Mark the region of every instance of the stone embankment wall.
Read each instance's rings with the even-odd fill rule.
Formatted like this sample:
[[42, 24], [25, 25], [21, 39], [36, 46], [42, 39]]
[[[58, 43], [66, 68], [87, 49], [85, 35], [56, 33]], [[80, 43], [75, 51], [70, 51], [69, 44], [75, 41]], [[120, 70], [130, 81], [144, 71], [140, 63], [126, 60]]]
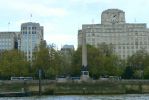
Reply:
[[[78, 94], [117, 94], [134, 93], [149, 93], [149, 80], [99, 80], [87, 82], [83, 82], [79, 81], [78, 82], [72, 81], [63, 82], [59, 82], [47, 80], [43, 80], [42, 83], [42, 94], [62, 94], [67, 95], [76, 94], [80, 95]], [[0, 84], [0, 92], [8, 91], [15, 91], [16, 88], [16, 91], [22, 90], [22, 87], [25, 92], [29, 92], [37, 94], [39, 90], [39, 88], [38, 81], [1, 81]], [[9, 84], [9, 90], [7, 86], [8, 86]], [[2, 86], [3, 88], [3, 89], [1, 88]], [[16, 85], [17, 84], [19, 85]]]

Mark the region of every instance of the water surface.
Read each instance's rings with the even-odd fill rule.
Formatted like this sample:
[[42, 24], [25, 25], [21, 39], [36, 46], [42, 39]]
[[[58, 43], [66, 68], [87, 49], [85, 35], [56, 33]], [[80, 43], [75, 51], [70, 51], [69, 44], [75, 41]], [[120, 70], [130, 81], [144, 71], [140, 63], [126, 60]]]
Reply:
[[149, 100], [149, 94], [125, 94], [123, 95], [87, 95], [83, 96], [79, 95], [73, 95], [57, 96], [45, 96], [37, 97], [39, 96], [27, 97], [4, 97], [0, 98], [0, 100]]

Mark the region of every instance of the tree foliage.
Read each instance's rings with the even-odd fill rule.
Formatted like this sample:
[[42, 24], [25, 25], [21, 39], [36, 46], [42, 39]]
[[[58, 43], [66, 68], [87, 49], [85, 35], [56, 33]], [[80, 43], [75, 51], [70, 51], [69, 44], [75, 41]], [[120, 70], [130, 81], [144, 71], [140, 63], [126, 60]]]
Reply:
[[63, 59], [61, 53], [57, 50], [55, 49], [55, 45], [53, 44], [48, 45], [48, 46], [41, 44], [40, 43], [39, 49], [40, 50], [36, 51], [34, 57], [35, 55], [35, 58], [33, 62], [33, 65], [32, 72], [33, 70], [36, 75], [37, 78], [38, 70], [40, 69], [42, 70], [42, 74], [44, 77], [45, 78], [55, 78], [57, 74], [58, 75], [63, 73], [65, 69], [62, 69], [64, 64]]
[[149, 70], [149, 61], [148, 63], [149, 59], [149, 55], [146, 51], [142, 50], [140, 50], [138, 51], [127, 59], [127, 66], [133, 67], [132, 68], [132, 69], [134, 73], [133, 72], [133, 77], [137, 79], [143, 78], [146, 77], [144, 78], [149, 78], [148, 70], [149, 72], [148, 68]]
[[[11, 76], [27, 76], [38, 77], [38, 72], [40, 68], [42, 71], [43, 78], [54, 78], [58, 75], [68, 75], [77, 76], [81, 74], [82, 60], [82, 48], [80, 47], [75, 51], [71, 53], [71, 56], [64, 55], [62, 52], [56, 49], [54, 44], [47, 45], [41, 43], [38, 48], [36, 52], [34, 52], [32, 63], [27, 61], [24, 53], [22, 52], [17, 50], [13, 50], [1, 52], [0, 59], [0, 78], [3, 79], [10, 79]], [[87, 45], [87, 51], [88, 69], [91, 77], [98, 79], [101, 76], [122, 76], [122, 78], [127, 79], [131, 79], [133, 78], [138, 79], [142, 78], [149, 79], [149, 53], [143, 50], [138, 51], [131, 56], [126, 59], [127, 60], [122, 60], [117, 56], [114, 54], [112, 45], [107, 45], [103, 43], [104, 44], [99, 44], [97, 48], [90, 45]]]
[[24, 58], [24, 54], [21, 52], [17, 50], [9, 50], [11, 51], [6, 51], [2, 52], [2, 56], [0, 60], [0, 74], [2, 78], [7, 78], [7, 79], [11, 77], [12, 76], [28, 76], [29, 74], [29, 62], [27, 62]]
[[[97, 48], [94, 47], [90, 45], [87, 45], [87, 54], [88, 66], [90, 74], [91, 77], [95, 77], [96, 78], [103, 75], [103, 76], [106, 75], [120, 75], [122, 72], [118, 62], [119, 62], [119, 60], [117, 56], [113, 54], [112, 50], [106, 47], [109, 47], [105, 44], [103, 45], [101, 45]], [[73, 72], [71, 73], [76, 74], [80, 74], [80, 71], [82, 64], [81, 65], [82, 60], [81, 56], [82, 54], [82, 50], [80, 46], [74, 54], [72, 64]]]
[[39, 68], [41, 71], [42, 69], [42, 74], [45, 78], [46, 77], [45, 74], [47, 70], [49, 67], [49, 57], [50, 59], [49, 53], [49, 49], [45, 44], [41, 43], [38, 48], [37, 51], [34, 52], [34, 56], [31, 68], [32, 69], [32, 73], [34, 73], [37, 77], [38, 75]]

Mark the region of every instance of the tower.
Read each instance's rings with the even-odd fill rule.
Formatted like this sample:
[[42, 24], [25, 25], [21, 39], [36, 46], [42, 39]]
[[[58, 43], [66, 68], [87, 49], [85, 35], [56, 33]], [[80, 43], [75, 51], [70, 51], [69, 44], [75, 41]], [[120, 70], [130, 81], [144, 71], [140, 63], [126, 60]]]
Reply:
[[107, 25], [120, 24], [125, 24], [125, 12], [121, 10], [117, 9], [108, 9], [104, 11], [103, 11], [101, 15], [101, 24]]
[[23, 51], [26, 55], [26, 57], [28, 61], [32, 61], [33, 57], [33, 53], [37, 48], [43, 39], [43, 27], [39, 25], [41, 24], [37, 23], [27, 22], [29, 23], [25, 23], [21, 24], [21, 32], [20, 43], [20, 47], [21, 45], [20, 50]]

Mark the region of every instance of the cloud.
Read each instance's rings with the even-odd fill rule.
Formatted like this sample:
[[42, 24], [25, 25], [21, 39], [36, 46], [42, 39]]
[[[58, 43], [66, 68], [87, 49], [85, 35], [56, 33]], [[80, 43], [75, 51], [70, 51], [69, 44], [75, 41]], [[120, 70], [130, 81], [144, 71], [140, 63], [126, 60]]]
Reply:
[[63, 46], [61, 45], [70, 44], [75, 45], [75, 49], [77, 45], [76, 41], [77, 43], [77, 36], [75, 35], [70, 35], [66, 34], [68, 35], [64, 34], [51, 34], [53, 35], [49, 34], [45, 34], [45, 41], [46, 39], [48, 44], [51, 43], [49, 44], [53, 43], [56, 44], [59, 49]]
[[54, 43], [59, 45], [68, 44], [77, 44], [77, 29], [76, 27], [83, 25], [81, 24], [91, 23], [91, 19], [98, 20], [94, 22], [97, 23], [100, 21], [100, 15], [102, 12], [104, 10], [112, 8], [116, 8], [120, 9], [124, 11], [126, 16], [126, 22], [130, 23], [134, 22], [134, 18], [139, 22], [143, 22], [148, 23], [148, 19], [149, 15], [148, 10], [149, 0], [98, 0], [0, 0], [0, 10], [1, 14], [0, 18], [1, 24], [0, 30], [8, 30], [8, 26], [7, 24], [9, 20], [10, 22], [10, 30], [16, 30], [16, 29], [20, 31], [20, 27], [21, 23], [27, 22], [30, 21], [30, 16], [28, 15], [32, 14], [33, 16], [31, 21], [35, 22], [39, 22], [41, 26], [44, 26], [44, 30], [45, 38], [49, 43]]
[[70, 2], [77, 3], [87, 4], [96, 3], [111, 3], [115, 0], [70, 0]]
[[51, 22], [39, 23], [44, 26], [44, 38], [47, 42], [48, 43], [53, 43], [57, 45], [59, 49], [60, 49], [62, 45], [69, 44], [75, 45], [76, 47], [77, 43], [76, 44], [77, 41], [77, 33], [75, 34], [68, 34], [70, 33], [66, 31], [61, 29], [62, 28], [64, 27], [62, 26], [57, 25], [57, 23], [52, 23], [52, 20]]
[[63, 16], [66, 16], [68, 13], [66, 9], [58, 7], [50, 7], [50, 5], [45, 5], [44, 3], [38, 2], [29, 2], [29, 0], [28, 1], [18, 0], [14, 0], [11, 2], [7, 0], [6, 1], [4, 0], [5, 1], [0, 1], [2, 7], [1, 8], [3, 7], [4, 10], [5, 8], [11, 10], [9, 11], [13, 10], [23, 13], [32, 13], [36, 14], [40, 16], [61, 16], [59, 17]]

